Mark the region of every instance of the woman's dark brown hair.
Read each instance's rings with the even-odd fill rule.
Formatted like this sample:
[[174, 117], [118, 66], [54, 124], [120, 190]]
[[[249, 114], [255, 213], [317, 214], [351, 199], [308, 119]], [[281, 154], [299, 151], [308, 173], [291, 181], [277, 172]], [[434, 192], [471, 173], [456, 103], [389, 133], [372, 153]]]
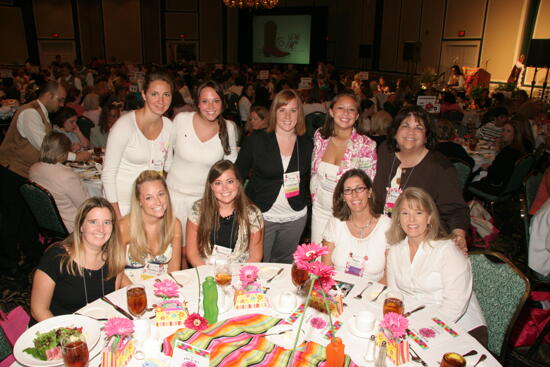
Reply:
[[210, 80], [203, 83], [197, 88], [195, 100], [195, 104], [198, 106], [201, 93], [203, 89], [208, 88], [212, 88], [221, 100], [222, 105], [222, 109], [218, 118], [219, 131], [218, 135], [222, 144], [222, 146], [225, 155], [229, 155], [231, 152], [231, 148], [230, 148], [226, 121], [223, 117], [223, 112], [226, 106], [224, 97], [224, 93], [219, 84], [212, 80]]
[[358, 177], [371, 193], [368, 199], [369, 211], [373, 217], [377, 218], [379, 215], [374, 212], [375, 199], [374, 194], [374, 190], [372, 190], [372, 181], [364, 171], [359, 169], [351, 169], [344, 173], [339, 180], [335, 188], [333, 196], [333, 216], [342, 221], [347, 221], [351, 216], [351, 211], [344, 199], [344, 185], [346, 180], [352, 177]]
[[[354, 126], [359, 134], [366, 135], [366, 131], [363, 130], [361, 126], [360, 107], [360, 103], [358, 98], [354, 92], [350, 90], [346, 90], [339, 93], [334, 97], [330, 103], [329, 108], [332, 110], [334, 106], [339, 99], [343, 97], [348, 97], [354, 100], [356, 104], [357, 111], [358, 117], [355, 122]], [[334, 129], [334, 118], [328, 112], [324, 124], [319, 130], [322, 138], [327, 139], [335, 135]]]
[[434, 150], [438, 147], [435, 129], [428, 113], [420, 106], [411, 106], [400, 110], [395, 117], [393, 122], [388, 131], [387, 142], [389, 149], [394, 152], [399, 152], [400, 149], [395, 138], [397, 131], [405, 119], [412, 116], [423, 123], [425, 130], [426, 142], [425, 147], [430, 150]]

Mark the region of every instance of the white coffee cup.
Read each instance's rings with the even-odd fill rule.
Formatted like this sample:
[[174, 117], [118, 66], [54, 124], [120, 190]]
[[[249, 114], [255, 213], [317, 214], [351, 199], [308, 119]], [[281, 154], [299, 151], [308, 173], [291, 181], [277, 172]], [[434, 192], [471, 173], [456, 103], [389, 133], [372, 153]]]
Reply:
[[137, 320], [134, 320], [134, 336], [138, 345], [142, 346], [145, 341], [150, 338], [151, 329], [150, 320], [148, 319], [141, 319]]
[[355, 317], [355, 326], [357, 330], [363, 333], [369, 332], [373, 330], [374, 328], [375, 320], [375, 316], [372, 312], [368, 311], [360, 311]]
[[286, 311], [292, 311], [296, 306], [296, 297], [294, 293], [290, 291], [284, 291], [284, 292], [280, 294], [279, 298], [278, 303], [280, 309]]

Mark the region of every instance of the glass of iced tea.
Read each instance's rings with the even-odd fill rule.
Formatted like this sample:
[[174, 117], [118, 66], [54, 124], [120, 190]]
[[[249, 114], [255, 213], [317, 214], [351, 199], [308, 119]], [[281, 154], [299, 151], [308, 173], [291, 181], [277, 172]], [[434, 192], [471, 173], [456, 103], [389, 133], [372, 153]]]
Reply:
[[215, 265], [215, 279], [217, 284], [225, 291], [225, 287], [231, 284], [232, 278], [231, 267], [231, 263], [227, 261], [221, 260], [216, 260]]
[[127, 287], [127, 301], [128, 309], [131, 314], [136, 317], [141, 317], [144, 313], [147, 307], [147, 298], [145, 288], [142, 284], [135, 284]]
[[64, 365], [70, 367], [84, 367], [88, 365], [89, 357], [89, 353], [87, 344], [84, 335], [80, 334], [79, 336], [73, 335], [65, 339], [61, 340], [62, 355], [63, 357]]
[[466, 366], [466, 362], [465, 358], [461, 355], [457, 353], [448, 353], [444, 354], [440, 364], [440, 367], [464, 367]]
[[384, 303], [383, 308], [383, 313], [384, 315], [389, 312], [394, 312], [399, 314], [403, 314], [404, 310], [403, 296], [399, 291], [391, 291], [387, 292]]

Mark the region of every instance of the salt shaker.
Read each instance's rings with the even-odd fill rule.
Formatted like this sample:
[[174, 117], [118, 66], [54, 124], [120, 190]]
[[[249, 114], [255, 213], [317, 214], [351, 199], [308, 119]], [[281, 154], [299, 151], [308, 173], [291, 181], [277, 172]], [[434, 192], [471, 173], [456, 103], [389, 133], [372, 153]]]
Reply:
[[376, 336], [372, 335], [367, 343], [366, 352], [366, 353], [364, 357], [365, 361], [369, 362], [373, 362], [375, 358], [376, 345], [375, 341], [375, 337]]

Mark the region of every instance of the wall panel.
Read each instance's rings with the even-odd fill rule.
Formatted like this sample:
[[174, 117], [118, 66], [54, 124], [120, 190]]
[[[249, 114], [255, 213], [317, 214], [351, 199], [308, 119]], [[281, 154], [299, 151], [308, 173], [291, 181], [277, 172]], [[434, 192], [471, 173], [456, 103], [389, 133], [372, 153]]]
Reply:
[[78, 0], [77, 5], [78, 20], [80, 35], [81, 55], [83, 63], [88, 63], [94, 57], [105, 59], [105, 50], [104, 33], [99, 31], [103, 29], [103, 21], [101, 3], [100, 1]]
[[403, 58], [404, 42], [415, 42], [419, 41], [420, 22], [421, 18], [422, 0], [407, 0], [401, 2], [401, 14], [399, 32], [399, 39], [397, 45], [397, 49], [396, 70], [402, 72], [414, 72], [415, 63], [404, 61]]
[[445, 11], [445, 0], [423, 0], [421, 21], [420, 38], [422, 45], [419, 65], [417, 69], [417, 73], [421, 73], [428, 68], [432, 68], [438, 71], [439, 69], [439, 61], [441, 49], [441, 40], [443, 32], [443, 26]]
[[16, 7], [0, 6], [0, 45], [9, 45], [9, 47], [3, 47], [3, 49], [0, 53], [0, 64], [23, 64], [28, 57], [28, 53], [26, 47], [25, 30], [22, 16], [21, 9]]
[[108, 62], [114, 57], [119, 62], [126, 61], [135, 63], [142, 61], [141, 27], [140, 16], [140, 4], [139, 0], [102, 0], [105, 41], [105, 52]]
[[70, 0], [33, 0], [33, 6], [37, 35], [38, 38], [52, 38], [53, 33], [59, 33], [59, 38], [68, 39], [74, 39], [74, 32], [71, 2]]
[[465, 38], [482, 38], [484, 20], [485, 16], [485, 11], [487, 0], [447, 0], [446, 18], [444, 34], [444, 38], [458, 38], [458, 31], [465, 31]]
[[384, 9], [381, 40], [380, 61], [380, 70], [387, 71], [395, 71], [397, 68], [397, 60], [399, 49], [399, 26], [395, 19], [400, 19], [401, 0], [386, 0], [384, 3]]
[[222, 63], [222, 38], [225, 34], [222, 28], [222, 11], [221, 7], [224, 6], [222, 2], [218, 0], [201, 0], [199, 4], [199, 12], [200, 16], [199, 27], [200, 32], [199, 57], [201, 61], [212, 63]]

